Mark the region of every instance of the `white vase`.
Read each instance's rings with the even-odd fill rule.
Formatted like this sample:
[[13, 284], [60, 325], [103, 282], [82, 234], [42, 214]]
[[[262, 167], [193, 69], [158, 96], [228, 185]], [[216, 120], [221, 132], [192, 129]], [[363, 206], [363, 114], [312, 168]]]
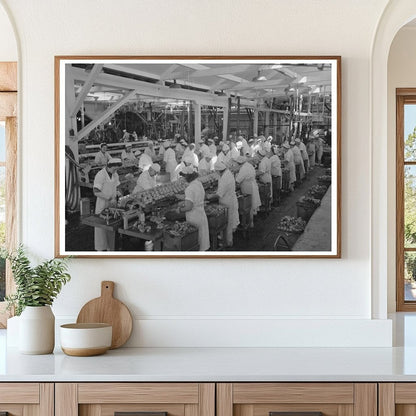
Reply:
[[24, 354], [48, 354], [53, 352], [55, 337], [55, 318], [50, 306], [26, 306], [21, 315], [19, 321], [19, 351]]

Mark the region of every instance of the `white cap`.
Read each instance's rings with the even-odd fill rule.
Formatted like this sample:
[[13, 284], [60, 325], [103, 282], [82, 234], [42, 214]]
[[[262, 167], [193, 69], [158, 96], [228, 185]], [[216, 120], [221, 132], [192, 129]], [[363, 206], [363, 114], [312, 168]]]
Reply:
[[220, 171], [222, 171], [226, 169], [227, 167], [224, 162], [220, 161], [217, 161], [214, 165], [214, 169]]
[[122, 162], [120, 158], [110, 158], [107, 163], [108, 167], [110, 165], [122, 165]]
[[160, 165], [156, 163], [154, 163], [149, 167], [151, 168], [157, 172], [159, 173], [161, 168], [160, 169]]

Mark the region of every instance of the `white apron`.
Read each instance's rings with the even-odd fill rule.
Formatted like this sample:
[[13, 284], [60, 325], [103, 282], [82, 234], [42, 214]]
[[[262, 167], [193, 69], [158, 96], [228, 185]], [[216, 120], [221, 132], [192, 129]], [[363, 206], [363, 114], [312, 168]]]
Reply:
[[[111, 180], [105, 168], [104, 168], [97, 173], [94, 182], [94, 187], [100, 190], [108, 198], [115, 198], [117, 189], [120, 184], [118, 174], [113, 173]], [[96, 227], [94, 228], [95, 243], [95, 251], [105, 251], [110, 249], [115, 237], [115, 232], [109, 231]], [[100, 214], [104, 209], [109, 207], [109, 201], [103, 199], [98, 196], [96, 200], [95, 214]]]
[[231, 172], [227, 169], [224, 173], [220, 178], [218, 182], [218, 188], [217, 193], [219, 196], [219, 203], [228, 207], [228, 218], [226, 234], [227, 240], [227, 244], [231, 245], [233, 241], [232, 236], [233, 232], [237, 227], [239, 223], [238, 201], [235, 190], [235, 180]]
[[208, 220], [204, 208], [204, 204], [205, 192], [203, 186], [199, 180], [195, 179], [195, 180], [191, 182], [185, 190], [185, 199], [191, 201], [193, 204], [193, 209], [186, 212], [186, 221], [198, 228], [198, 233], [199, 251], [204, 251], [208, 250], [210, 246], [209, 237], [209, 231]]

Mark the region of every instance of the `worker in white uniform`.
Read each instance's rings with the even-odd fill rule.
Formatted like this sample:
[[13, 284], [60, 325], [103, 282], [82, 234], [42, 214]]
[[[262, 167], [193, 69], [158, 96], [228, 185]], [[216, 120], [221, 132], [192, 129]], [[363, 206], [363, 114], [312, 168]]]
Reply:
[[260, 182], [264, 184], [268, 184], [270, 188], [270, 196], [272, 199], [272, 185], [271, 168], [271, 164], [270, 160], [267, 156], [267, 153], [265, 149], [260, 149], [258, 153], [261, 159], [258, 166], [257, 171], [257, 175]]
[[[111, 158], [105, 167], [98, 172], [95, 177], [93, 187], [93, 192], [96, 197], [95, 214], [100, 214], [105, 209], [116, 205], [117, 188], [120, 184], [119, 177], [116, 170], [122, 165], [121, 159]], [[95, 251], [108, 251], [114, 249], [115, 231], [108, 231], [101, 228], [95, 227], [94, 231], [95, 247]]]
[[130, 139], [130, 135], [125, 129], [123, 130], [123, 134], [122, 141], [124, 142], [128, 142]]
[[186, 158], [192, 158], [193, 162], [194, 167], [198, 167], [199, 162], [199, 158], [198, 157], [195, 153], [195, 145], [194, 143], [190, 143], [186, 148], [183, 154], [181, 161], [182, 161]]
[[133, 191], [133, 193], [136, 193], [153, 188], [157, 185], [156, 178], [157, 175], [160, 171], [160, 165], [155, 163], [154, 163], [146, 170], [141, 173], [137, 180], [136, 186]]
[[236, 183], [240, 184], [240, 188], [242, 193], [246, 195], [251, 195], [250, 223], [250, 227], [253, 228], [254, 226], [254, 215], [256, 215], [261, 205], [259, 190], [256, 180], [256, 172], [254, 168], [251, 164], [247, 162], [247, 158], [244, 156], [240, 156], [237, 160], [241, 167], [236, 177]]
[[211, 153], [213, 157], [217, 155], [217, 148], [214, 139], [210, 139], [212, 138], [208, 139], [208, 146]]
[[296, 146], [299, 147], [303, 161], [305, 172], [305, 176], [307, 175], [309, 164], [309, 159], [306, 147], [304, 143], [301, 139], [297, 138], [295, 141]]
[[200, 143], [199, 151], [199, 155], [200, 155], [202, 159], [203, 156], [201, 155], [206, 154], [207, 154], [207, 152], [211, 153], [209, 147], [205, 142], [201, 140]]
[[242, 147], [242, 142], [238, 142], [238, 144], [234, 143], [232, 140], [230, 143], [230, 149], [231, 147], [230, 154], [230, 160], [231, 158], [234, 162], [240, 155], [240, 150]]
[[194, 160], [192, 156], [190, 154], [183, 159], [181, 163], [177, 165], [174, 171], [171, 175], [171, 182], [175, 181], [180, 179], [181, 175], [180, 174], [184, 169], [186, 167], [190, 166], [194, 166]]
[[132, 151], [132, 145], [129, 143], [127, 143], [125, 147], [125, 151], [124, 149], [121, 154], [121, 159], [123, 163], [131, 164], [132, 162], [136, 162], [137, 160], [133, 152]]
[[304, 165], [303, 164], [303, 160], [299, 147], [296, 146], [296, 142], [291, 140], [290, 144], [291, 150], [293, 154], [294, 158], [295, 167], [296, 175], [296, 180], [300, 183], [301, 183], [305, 175]]
[[228, 210], [228, 216], [225, 240], [226, 247], [231, 247], [233, 244], [233, 234], [239, 223], [238, 200], [236, 194], [236, 185], [234, 176], [224, 163], [217, 161], [214, 166], [215, 170], [220, 176], [218, 183], [218, 188], [215, 195], [212, 196], [208, 199], [212, 199], [218, 196], [220, 204], [227, 206]]
[[169, 145], [166, 149], [163, 158], [163, 160], [165, 164], [165, 169], [168, 174], [169, 172], [170, 178], [172, 178], [172, 175], [176, 168], [178, 164], [176, 159], [176, 155], [174, 149], [173, 151], [172, 145]]
[[205, 191], [202, 184], [198, 179], [198, 174], [195, 167], [191, 164], [183, 169], [181, 174], [189, 184], [185, 190], [185, 200], [178, 206], [178, 212], [185, 212], [186, 217], [186, 221], [198, 228], [199, 251], [205, 251], [210, 248], [208, 220], [204, 209]]
[[290, 191], [294, 191], [294, 185], [296, 181], [296, 170], [295, 166], [293, 153], [288, 142], [286, 141], [285, 141], [282, 146], [284, 150], [284, 159], [286, 162], [288, 166], [289, 170], [289, 189]]
[[307, 149], [309, 161], [309, 168], [312, 170], [315, 165], [316, 149], [316, 147], [315, 142], [313, 138], [310, 138], [307, 144]]
[[217, 157], [217, 161], [225, 163], [228, 167], [228, 164], [231, 158], [230, 151], [230, 147], [227, 145], [229, 144], [223, 144], [221, 148], [221, 150]]
[[145, 153], [141, 154], [139, 161], [139, 168], [143, 171], [147, 170], [153, 163], [153, 160], [151, 156], [151, 150], [147, 147], [144, 152]]
[[106, 166], [108, 162], [111, 158], [111, 156], [107, 151], [107, 145], [106, 143], [102, 143], [100, 146], [100, 151], [96, 154], [95, 159], [95, 164], [99, 165], [103, 165]]
[[316, 162], [318, 166], [323, 166], [322, 164], [322, 160], [324, 145], [325, 142], [324, 141], [321, 137], [317, 137], [315, 141], [316, 143], [316, 154], [317, 160]]
[[214, 170], [214, 166], [212, 162], [212, 156], [208, 146], [206, 148], [202, 148], [201, 156], [201, 160], [199, 161], [198, 170], [200, 176], [203, 176], [208, 174]]

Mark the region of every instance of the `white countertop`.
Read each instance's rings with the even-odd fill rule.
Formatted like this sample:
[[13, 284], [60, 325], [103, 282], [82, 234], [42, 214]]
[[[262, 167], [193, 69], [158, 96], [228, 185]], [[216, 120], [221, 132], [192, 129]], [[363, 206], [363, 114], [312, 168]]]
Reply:
[[0, 381], [79, 382], [99, 381], [152, 382], [193, 382], [282, 381], [416, 381], [416, 348], [397, 348], [121, 348], [96, 357], [73, 357], [67, 356], [57, 349], [53, 355], [21, 355], [14, 349], [9, 349], [0, 357]]
[[396, 347], [388, 348], [122, 348], [109, 351], [103, 355], [94, 357], [72, 357], [65, 355], [57, 344], [54, 354], [46, 355], [22, 355], [13, 347], [6, 347], [6, 330], [0, 330], [0, 381], [71, 382], [228, 382], [301, 382], [328, 381], [375, 382], [416, 381], [416, 314], [394, 314], [393, 321], [395, 343]]

